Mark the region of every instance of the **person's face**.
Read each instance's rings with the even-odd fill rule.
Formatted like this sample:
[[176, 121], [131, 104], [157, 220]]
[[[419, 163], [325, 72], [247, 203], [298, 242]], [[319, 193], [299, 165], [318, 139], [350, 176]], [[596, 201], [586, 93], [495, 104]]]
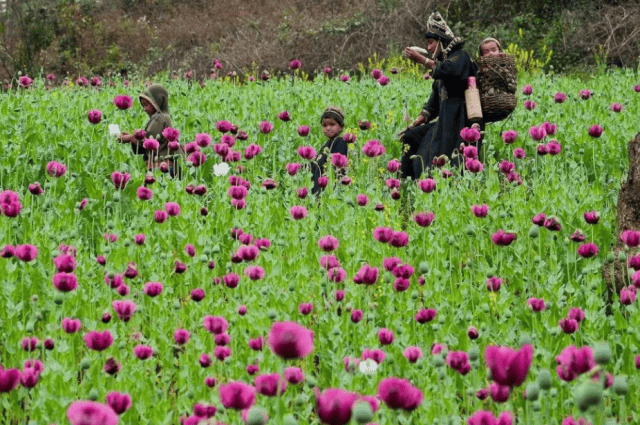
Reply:
[[343, 128], [339, 124], [334, 118], [330, 117], [324, 117], [321, 122], [323, 134], [328, 138], [333, 138], [340, 134]]
[[438, 51], [439, 44], [437, 39], [429, 38], [427, 40], [427, 49], [431, 54], [434, 58], [437, 55]]
[[496, 42], [494, 41], [490, 41], [486, 43], [485, 43], [481, 46], [482, 56], [495, 56], [499, 55], [500, 51], [498, 46]]
[[142, 106], [145, 112], [150, 116], [152, 116], [156, 111], [154, 106], [146, 99], [142, 98], [141, 101]]

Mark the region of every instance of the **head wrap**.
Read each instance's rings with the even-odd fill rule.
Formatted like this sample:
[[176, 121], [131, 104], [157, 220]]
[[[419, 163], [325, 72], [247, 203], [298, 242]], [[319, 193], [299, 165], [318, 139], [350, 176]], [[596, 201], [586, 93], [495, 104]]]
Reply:
[[443, 42], [442, 44], [446, 47], [455, 37], [454, 33], [453, 33], [442, 16], [439, 12], [433, 12], [429, 17], [427, 23], [427, 29], [425, 34], [425, 38], [431, 38], [439, 40]]
[[499, 40], [495, 38], [491, 37], [487, 37], [480, 43], [478, 48], [479, 56], [483, 56], [482, 49], [481, 49], [484, 44], [491, 42], [495, 42], [497, 44], [499, 52], [503, 52], [503, 49], [501, 44]]
[[167, 91], [161, 84], [155, 84], [150, 86], [141, 94], [139, 96], [140, 99], [145, 99], [153, 105], [157, 112], [168, 113], [169, 111], [169, 96]]
[[325, 118], [330, 118], [328, 117], [335, 119], [338, 124], [342, 127], [344, 126], [344, 119], [345, 115], [343, 111], [339, 108], [334, 106], [328, 106], [323, 113], [321, 117], [321, 121]]

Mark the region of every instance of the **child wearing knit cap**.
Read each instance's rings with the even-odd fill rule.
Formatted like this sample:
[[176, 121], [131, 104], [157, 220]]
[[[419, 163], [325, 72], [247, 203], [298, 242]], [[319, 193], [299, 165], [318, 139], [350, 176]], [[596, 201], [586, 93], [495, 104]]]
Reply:
[[324, 169], [329, 155], [338, 153], [347, 157], [348, 151], [348, 147], [345, 141], [340, 135], [342, 133], [344, 125], [344, 112], [339, 108], [334, 106], [330, 106], [326, 108], [321, 117], [321, 124], [323, 133], [327, 140], [316, 157], [314, 162], [311, 163], [312, 178], [314, 186], [311, 192], [316, 195], [325, 187], [318, 182], [320, 178], [324, 173]]
[[501, 53], [503, 53], [503, 50], [501, 44], [497, 39], [491, 37], [487, 37], [481, 42], [479, 46], [479, 57], [486, 56], [497, 56]]

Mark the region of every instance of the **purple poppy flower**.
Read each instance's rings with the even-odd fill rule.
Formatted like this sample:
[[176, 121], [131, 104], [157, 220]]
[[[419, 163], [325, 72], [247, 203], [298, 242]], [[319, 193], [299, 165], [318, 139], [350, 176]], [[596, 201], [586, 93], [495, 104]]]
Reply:
[[102, 113], [101, 111], [97, 109], [93, 109], [93, 110], [88, 111], [87, 116], [89, 122], [94, 125], [100, 123], [102, 118]]
[[271, 350], [276, 354], [284, 359], [302, 358], [309, 354], [313, 349], [313, 332], [294, 322], [275, 322], [271, 328], [268, 340]]
[[486, 347], [484, 353], [486, 365], [490, 369], [492, 378], [495, 382], [503, 386], [516, 387], [522, 385], [526, 378], [533, 358], [533, 346], [526, 344], [516, 351], [508, 347], [492, 346]]
[[317, 406], [316, 408], [318, 417], [322, 423], [329, 425], [345, 425], [350, 421], [352, 414], [352, 409], [355, 402], [358, 398], [358, 394], [335, 388], [330, 388], [321, 392], [317, 387], [314, 389], [317, 401]]
[[115, 391], [113, 391], [106, 394], [106, 402], [113, 410], [116, 414], [120, 415], [126, 412], [130, 408], [132, 403], [130, 395], [127, 393], [122, 393]]
[[589, 128], [589, 135], [594, 138], [598, 138], [602, 135], [604, 128], [598, 125], [599, 124], [595, 124]]
[[584, 258], [590, 258], [596, 256], [598, 252], [598, 248], [596, 244], [592, 243], [586, 243], [580, 245], [577, 250], [578, 255], [579, 255]]
[[502, 133], [502, 138], [505, 144], [510, 144], [514, 143], [517, 138], [517, 132], [513, 130], [509, 130]]
[[91, 331], [84, 336], [84, 340], [88, 348], [95, 351], [102, 351], [106, 349], [113, 344], [113, 340], [112, 335], [109, 330], [106, 330], [102, 332], [96, 331]]
[[118, 425], [118, 417], [115, 411], [108, 405], [90, 401], [79, 400], [72, 403], [67, 410], [67, 416], [71, 425]]
[[383, 379], [378, 386], [378, 392], [377, 397], [383, 401], [390, 409], [402, 409], [408, 411], [413, 411], [423, 402], [423, 394], [419, 389], [411, 384], [408, 380], [392, 377]]
[[145, 360], [149, 358], [153, 355], [153, 349], [151, 346], [147, 346], [140, 344], [135, 347], [133, 351], [135, 356], [139, 359], [141, 360]]

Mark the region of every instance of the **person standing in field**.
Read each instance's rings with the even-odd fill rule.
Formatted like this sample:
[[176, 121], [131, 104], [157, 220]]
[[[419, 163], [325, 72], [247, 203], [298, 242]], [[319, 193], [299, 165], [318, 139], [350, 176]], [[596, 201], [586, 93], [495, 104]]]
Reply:
[[321, 117], [321, 124], [323, 133], [327, 140], [316, 157], [314, 162], [311, 162], [311, 166], [313, 185], [312, 193], [317, 196], [325, 186], [320, 184], [319, 179], [323, 176], [325, 165], [330, 154], [331, 154], [332, 163], [336, 168], [343, 169], [346, 167], [348, 151], [348, 145], [340, 135], [342, 133], [344, 125], [344, 112], [339, 108], [334, 106], [330, 106], [326, 108]]
[[[168, 171], [173, 178], [179, 172], [178, 165], [174, 160], [174, 155], [170, 151], [169, 141], [163, 134], [163, 130], [172, 126], [169, 111], [169, 95], [166, 89], [160, 84], [155, 84], [148, 87], [144, 92], [139, 95], [139, 99], [142, 107], [149, 117], [148, 121], [143, 132], [138, 131], [133, 134], [123, 133], [117, 139], [121, 142], [130, 144], [134, 153], [142, 155], [147, 164], [147, 169], [150, 171], [159, 167], [162, 171]], [[158, 147], [154, 149], [148, 142], [145, 149], [145, 143], [150, 139], [155, 139]]]
[[[444, 155], [450, 158], [453, 166], [457, 166], [461, 157], [452, 158], [454, 152], [464, 142], [459, 133], [462, 129], [471, 125], [468, 119], [465, 100], [468, 78], [476, 75], [476, 67], [467, 52], [463, 50], [464, 40], [455, 36], [438, 11], [429, 16], [426, 34], [427, 51], [431, 54], [432, 60], [410, 48], [405, 49], [405, 55], [410, 59], [422, 64], [432, 71], [433, 82], [431, 95], [425, 103], [419, 115], [405, 131], [401, 138], [403, 145], [403, 154], [401, 160], [401, 172], [403, 178], [418, 179], [426, 168], [431, 166], [435, 158]], [[477, 123], [473, 126], [480, 130], [481, 125]]]

